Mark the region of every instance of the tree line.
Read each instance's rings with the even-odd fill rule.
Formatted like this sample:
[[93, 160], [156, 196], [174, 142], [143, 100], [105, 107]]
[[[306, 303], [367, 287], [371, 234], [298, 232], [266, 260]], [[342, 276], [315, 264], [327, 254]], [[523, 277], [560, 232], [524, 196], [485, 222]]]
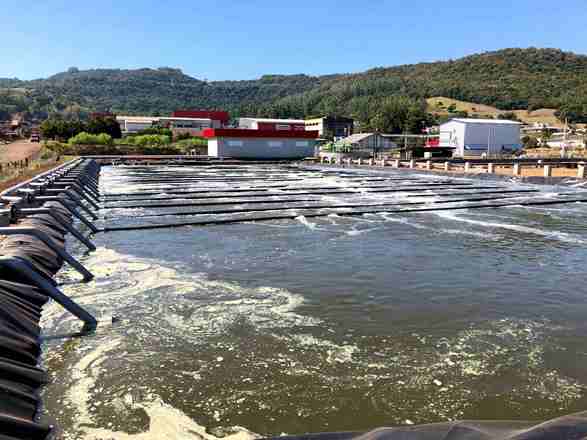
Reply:
[[118, 139], [122, 137], [121, 129], [119, 124], [114, 117], [98, 117], [85, 121], [79, 120], [69, 120], [61, 118], [51, 118], [44, 121], [40, 127], [41, 134], [44, 139], [59, 140], [66, 141], [82, 133], [93, 135], [98, 135], [105, 134], [109, 136], [113, 139]]
[[181, 108], [225, 109], [234, 116], [301, 117], [329, 114], [351, 116], [367, 127], [386, 125], [398, 131], [393, 121], [385, 121], [381, 108], [397, 106], [397, 100], [412, 100], [408, 107], [420, 107], [424, 99], [435, 96], [444, 96], [455, 99], [494, 106], [502, 110], [550, 108], [558, 109], [558, 117], [574, 123], [587, 121], [587, 56], [551, 49], [508, 49], [469, 56], [456, 60], [372, 69], [362, 73], [320, 76], [296, 75], [266, 75], [256, 80], [240, 81], [207, 81], [193, 78], [176, 69], [139, 69], [133, 70], [101, 69], [81, 71], [74, 68], [46, 79], [30, 81], [0, 80], [0, 118], [16, 111], [24, 111], [42, 117], [61, 115], [65, 118], [84, 118], [92, 111], [110, 111], [116, 113], [156, 115], [167, 114]]

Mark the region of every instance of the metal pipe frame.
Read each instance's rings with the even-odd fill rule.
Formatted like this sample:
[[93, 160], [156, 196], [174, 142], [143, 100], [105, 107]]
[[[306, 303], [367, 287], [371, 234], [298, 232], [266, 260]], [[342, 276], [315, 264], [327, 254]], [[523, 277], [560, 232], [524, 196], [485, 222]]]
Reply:
[[6, 227], [0, 228], [0, 235], [12, 236], [15, 235], [30, 235], [40, 240], [67, 262], [83, 276], [83, 282], [89, 282], [94, 278], [93, 274], [87, 270], [87, 269], [65, 250], [60, 248], [47, 234], [33, 227], [12, 226], [10, 227]]
[[94, 233], [98, 232], [99, 230], [92, 222], [88, 220], [83, 216], [63, 198], [60, 196], [41, 196], [36, 198], [36, 200], [43, 201], [54, 201], [59, 203], [67, 209], [72, 215], [78, 219], [83, 223]]
[[70, 189], [75, 192], [78, 196], [89, 203], [95, 210], [99, 210], [100, 208], [98, 205], [99, 200], [95, 199], [93, 194], [84, 191], [82, 187], [78, 183], [74, 183], [70, 184], [62, 183], [55, 183], [51, 185], [51, 188], [44, 189], [44, 192], [56, 192], [61, 190]]
[[92, 315], [63, 293], [35, 271], [27, 261], [16, 257], [0, 257], [0, 267], [5, 267], [12, 271], [19, 274], [28, 280], [34, 285], [38, 287], [41, 291], [54, 300], [79, 319], [84, 322], [82, 333], [87, 334], [92, 332], [97, 328], [98, 324], [97, 320]]
[[80, 232], [67, 222], [62, 221], [52, 208], [44, 207], [42, 208], [23, 208], [17, 210], [17, 215], [22, 215], [26, 217], [31, 216], [38, 214], [46, 214], [51, 216], [58, 224], [64, 228], [71, 234], [76, 238], [83, 244], [91, 251], [95, 251], [96, 249], [95, 245], [89, 240]]

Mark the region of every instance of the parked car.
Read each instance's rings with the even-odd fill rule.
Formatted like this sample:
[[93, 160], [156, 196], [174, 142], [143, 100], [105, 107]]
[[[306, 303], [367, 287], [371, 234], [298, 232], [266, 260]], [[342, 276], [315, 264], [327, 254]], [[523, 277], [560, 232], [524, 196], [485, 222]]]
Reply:
[[36, 143], [40, 142], [40, 135], [38, 134], [32, 134], [30, 140], [30, 142], [38, 142]]

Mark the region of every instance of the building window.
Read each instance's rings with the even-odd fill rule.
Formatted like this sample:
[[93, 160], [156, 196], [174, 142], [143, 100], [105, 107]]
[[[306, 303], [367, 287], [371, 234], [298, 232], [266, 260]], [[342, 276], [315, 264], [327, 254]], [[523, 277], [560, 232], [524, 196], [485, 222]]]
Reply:
[[309, 142], [307, 141], [296, 141], [296, 147], [307, 147], [309, 146]]
[[281, 147], [283, 146], [283, 142], [281, 141], [269, 141], [268, 143], [269, 147]]
[[243, 141], [239, 140], [230, 140], [228, 141], [227, 142], [228, 146], [233, 147], [243, 147]]

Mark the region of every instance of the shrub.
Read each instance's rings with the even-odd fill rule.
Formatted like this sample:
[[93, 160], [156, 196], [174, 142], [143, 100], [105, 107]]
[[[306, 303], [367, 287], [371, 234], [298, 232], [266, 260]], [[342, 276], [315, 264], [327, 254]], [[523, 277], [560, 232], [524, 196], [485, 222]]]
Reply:
[[153, 134], [151, 135], [146, 135], [138, 136], [134, 137], [134, 145], [145, 147], [146, 146], [159, 146], [169, 144], [172, 142], [170, 136]]
[[183, 148], [200, 147], [207, 147], [208, 143], [207, 139], [196, 137], [192, 137], [185, 139], [175, 142], [175, 144]]
[[137, 134], [136, 134], [130, 136], [136, 137], [134, 136], [153, 135], [162, 135], [172, 137], [172, 133], [171, 129], [167, 128], [155, 127], [151, 127], [139, 131]]
[[180, 133], [175, 136], [174, 139], [175, 141], [179, 141], [191, 139], [193, 136], [188, 132], [183, 132], [185, 133]]
[[107, 134], [103, 133], [99, 134], [91, 134], [86, 132], [82, 132], [73, 137], [69, 139], [68, 144], [73, 146], [76, 145], [113, 145], [113, 140], [111, 136]]

